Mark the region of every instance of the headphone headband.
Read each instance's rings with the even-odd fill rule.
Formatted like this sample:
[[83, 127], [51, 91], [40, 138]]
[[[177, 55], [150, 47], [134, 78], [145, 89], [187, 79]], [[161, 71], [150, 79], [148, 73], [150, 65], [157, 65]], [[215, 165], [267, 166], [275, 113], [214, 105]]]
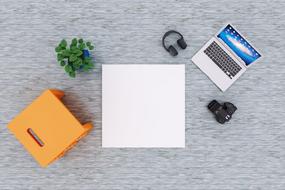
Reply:
[[183, 35], [180, 33], [174, 30], [169, 30], [171, 31], [166, 32], [163, 37], [162, 40], [162, 44], [165, 50], [169, 52], [169, 47], [168, 49], [165, 45], [165, 38], [168, 36], [173, 33], [178, 34], [180, 37], [180, 39], [183, 39]]

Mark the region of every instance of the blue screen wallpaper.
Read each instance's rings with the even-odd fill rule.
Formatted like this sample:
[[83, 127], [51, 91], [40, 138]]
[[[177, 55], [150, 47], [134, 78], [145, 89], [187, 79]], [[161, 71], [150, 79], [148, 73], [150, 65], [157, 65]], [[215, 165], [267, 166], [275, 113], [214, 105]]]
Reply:
[[226, 44], [244, 61], [247, 66], [256, 60], [262, 56], [244, 39], [231, 25], [227, 25], [218, 35], [217, 37], [221, 39]]

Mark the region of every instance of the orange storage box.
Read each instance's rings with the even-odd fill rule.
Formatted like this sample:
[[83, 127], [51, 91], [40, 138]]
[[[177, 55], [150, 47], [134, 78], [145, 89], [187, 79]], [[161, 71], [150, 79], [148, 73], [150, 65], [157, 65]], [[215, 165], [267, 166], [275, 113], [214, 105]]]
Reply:
[[59, 90], [47, 90], [9, 123], [8, 128], [32, 155], [42, 167], [45, 167], [55, 160], [63, 156], [65, 152], [71, 148], [84, 136], [89, 132], [92, 127], [91, 122], [83, 125], [73, 116], [60, 100], [64, 96], [64, 92]]

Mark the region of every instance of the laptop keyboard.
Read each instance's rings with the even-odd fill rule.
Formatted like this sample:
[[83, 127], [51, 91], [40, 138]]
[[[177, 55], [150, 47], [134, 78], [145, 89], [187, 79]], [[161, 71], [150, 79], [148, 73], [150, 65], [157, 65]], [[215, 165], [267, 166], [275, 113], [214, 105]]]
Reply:
[[222, 49], [214, 40], [204, 51], [204, 52], [220, 69], [228, 76], [232, 79], [242, 68]]

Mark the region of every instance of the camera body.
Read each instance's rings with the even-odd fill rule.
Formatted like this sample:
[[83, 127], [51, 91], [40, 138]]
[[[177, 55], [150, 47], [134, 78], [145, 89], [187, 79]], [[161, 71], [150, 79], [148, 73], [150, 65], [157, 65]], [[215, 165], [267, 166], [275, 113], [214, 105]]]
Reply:
[[218, 102], [215, 100], [214, 100], [209, 103], [208, 108], [215, 116], [217, 121], [222, 124], [229, 121], [231, 118], [233, 114], [237, 109], [238, 108], [231, 103], [230, 102], [226, 102], [222, 105]]

